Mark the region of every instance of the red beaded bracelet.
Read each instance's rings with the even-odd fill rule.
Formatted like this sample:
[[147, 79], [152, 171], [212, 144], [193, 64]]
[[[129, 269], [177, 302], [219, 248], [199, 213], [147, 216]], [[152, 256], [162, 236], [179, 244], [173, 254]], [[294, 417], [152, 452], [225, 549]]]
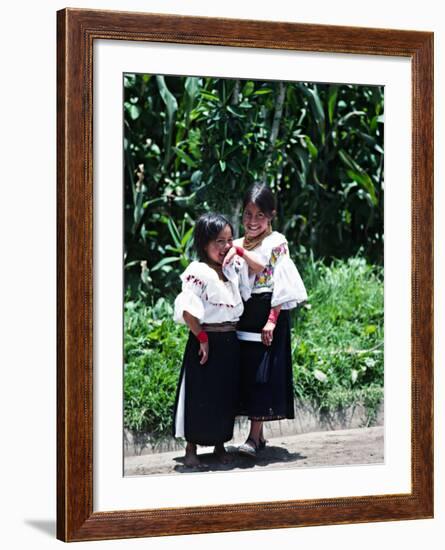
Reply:
[[202, 343], [208, 342], [208, 336], [206, 332], [202, 330], [198, 333], [197, 338], [201, 344]]
[[243, 248], [239, 246], [235, 246], [236, 254], [241, 257], [244, 255], [244, 250]]
[[278, 317], [280, 312], [272, 309], [268, 317], [268, 321], [270, 321], [276, 324]]

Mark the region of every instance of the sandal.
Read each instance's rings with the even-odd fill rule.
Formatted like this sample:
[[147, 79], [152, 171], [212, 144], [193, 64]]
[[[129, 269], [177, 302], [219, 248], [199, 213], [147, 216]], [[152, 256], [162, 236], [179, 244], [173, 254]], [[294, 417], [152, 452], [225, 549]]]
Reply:
[[[253, 439], [249, 438], [248, 438], [246, 442], [238, 447], [238, 452], [241, 454], [249, 456], [255, 458], [257, 453], [257, 451], [260, 447], [260, 445], [257, 445]], [[248, 443], [250, 442], [251, 444]]]
[[260, 438], [258, 446], [258, 450], [262, 450], [266, 447], [267, 441], [266, 439], [261, 440]]

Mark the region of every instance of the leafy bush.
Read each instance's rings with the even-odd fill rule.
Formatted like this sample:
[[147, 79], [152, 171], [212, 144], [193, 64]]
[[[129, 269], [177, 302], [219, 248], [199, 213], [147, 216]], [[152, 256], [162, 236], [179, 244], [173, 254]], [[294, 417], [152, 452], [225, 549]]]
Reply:
[[[317, 407], [331, 410], [360, 402], [368, 409], [369, 422], [373, 419], [377, 407], [383, 396], [383, 269], [369, 264], [358, 255], [345, 261], [337, 260], [329, 265], [310, 259], [301, 271], [309, 296], [308, 305], [293, 313], [292, 344], [295, 397], [310, 401]], [[127, 293], [125, 305], [125, 336], [124, 425], [132, 430], [149, 432], [155, 437], [171, 434], [172, 414], [183, 353], [188, 333], [187, 328], [172, 322], [172, 305], [161, 297], [154, 306], [147, 305], [143, 299], [131, 300]]]
[[149, 307], [141, 301], [125, 301], [125, 342], [124, 347], [125, 359], [124, 382], [124, 425], [136, 431], [148, 431], [156, 437], [167, 434], [172, 430], [172, 414], [180, 368], [187, 335], [187, 331], [172, 321], [172, 307], [164, 300], [160, 298], [155, 307]]
[[381, 264], [383, 260], [383, 130], [384, 96], [382, 86], [262, 81], [217, 78], [127, 74], [124, 78], [125, 230], [125, 284], [136, 297], [141, 290], [156, 301], [160, 296], [173, 296], [177, 290], [175, 282], [183, 264], [189, 257], [192, 225], [200, 213], [210, 210], [222, 211], [232, 221], [238, 237], [243, 193], [255, 181], [267, 182], [278, 197], [278, 210], [274, 228], [286, 234], [292, 249], [302, 260], [312, 251], [315, 258], [346, 258], [356, 255], [361, 246], [368, 261]]
[[298, 312], [293, 333], [292, 348], [295, 396], [310, 400], [330, 409], [347, 404], [344, 400], [354, 401], [361, 390], [361, 400], [371, 404], [376, 387], [383, 388], [383, 269], [369, 264], [359, 256], [344, 261], [336, 260], [328, 267], [320, 261], [310, 260], [304, 274], [304, 281], [310, 293], [309, 303]]

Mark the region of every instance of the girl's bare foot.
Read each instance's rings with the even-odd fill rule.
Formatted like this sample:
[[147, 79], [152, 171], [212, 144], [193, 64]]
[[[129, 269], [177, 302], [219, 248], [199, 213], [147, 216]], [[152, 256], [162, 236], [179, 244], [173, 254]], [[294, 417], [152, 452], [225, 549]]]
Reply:
[[218, 459], [222, 464], [227, 464], [231, 462], [232, 462], [232, 458], [228, 452], [226, 450], [223, 444], [217, 444], [214, 449], [214, 453]]
[[262, 424], [259, 435], [258, 445], [258, 449], [263, 449], [266, 447], [267, 441], [264, 436], [263, 428], [263, 424]]
[[187, 442], [186, 449], [185, 458], [184, 462], [185, 466], [190, 467], [198, 467], [203, 466], [200, 461], [196, 453], [196, 444], [188, 443]]

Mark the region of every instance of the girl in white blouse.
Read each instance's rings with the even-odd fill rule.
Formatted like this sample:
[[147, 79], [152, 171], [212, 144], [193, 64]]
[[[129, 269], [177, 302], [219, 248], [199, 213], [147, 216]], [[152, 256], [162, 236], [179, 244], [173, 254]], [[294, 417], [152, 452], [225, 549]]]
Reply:
[[[244, 445], [239, 448], [240, 453], [255, 457], [257, 450], [265, 446], [262, 422], [287, 418], [294, 418], [294, 410], [289, 310], [307, 300], [306, 290], [296, 267], [289, 255], [288, 244], [283, 234], [272, 230], [271, 223], [276, 213], [275, 199], [270, 189], [264, 184], [255, 184], [246, 193], [243, 205], [243, 214], [244, 238], [235, 241], [235, 245], [242, 246], [249, 251], [253, 251], [264, 268], [260, 273], [250, 273], [251, 296], [245, 303], [244, 311], [238, 324], [237, 335], [241, 342], [240, 359], [240, 400], [239, 413], [248, 416], [251, 421], [250, 433]], [[236, 252], [230, 250], [225, 259], [225, 263], [230, 263]]]
[[[203, 467], [197, 455], [197, 445], [214, 446], [214, 452], [223, 463], [230, 460], [223, 444], [232, 438], [239, 397], [239, 344], [236, 334], [236, 324], [243, 312], [243, 301], [250, 297], [249, 265], [252, 272], [259, 272], [264, 266], [255, 260], [255, 254], [246, 251], [241, 247], [233, 247], [233, 228], [222, 215], [210, 213], [202, 216], [197, 220], [194, 231], [194, 243], [200, 261], [193, 261], [181, 275], [182, 290], [175, 300], [174, 317], [176, 322], [187, 324], [190, 330], [179, 379], [174, 412], [174, 435], [186, 439], [185, 465], [191, 467]], [[223, 268], [222, 264], [227, 253], [232, 248], [231, 263]]]

